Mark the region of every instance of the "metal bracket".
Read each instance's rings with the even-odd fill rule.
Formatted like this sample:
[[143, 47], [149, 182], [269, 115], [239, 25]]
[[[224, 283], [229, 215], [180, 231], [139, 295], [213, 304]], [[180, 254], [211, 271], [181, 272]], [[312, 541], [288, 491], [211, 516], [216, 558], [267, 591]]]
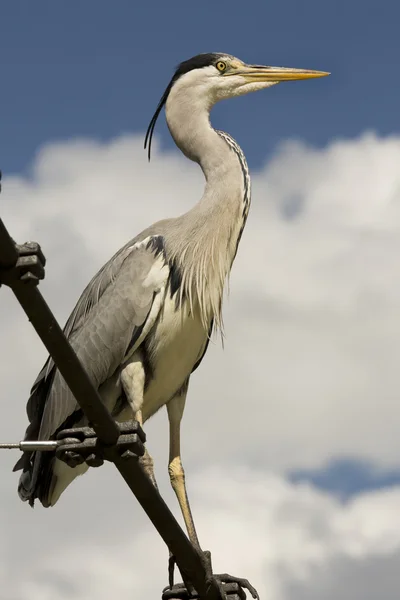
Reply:
[[97, 437], [94, 429], [89, 427], [73, 428], [60, 431], [57, 435], [57, 440], [59, 444], [56, 450], [56, 457], [65, 462], [71, 467], [77, 466], [86, 462], [87, 466], [96, 467], [101, 466], [105, 460], [112, 460], [110, 454], [110, 450], [116, 448], [121, 457], [126, 457], [130, 455], [143, 456], [145, 451], [144, 444], [146, 437], [143, 430], [138, 422], [133, 420], [121, 423], [117, 423], [120, 433], [120, 435], [115, 445], [109, 446], [102, 444]]
[[144, 443], [146, 439], [145, 433], [138, 422], [133, 420], [117, 424], [120, 434], [114, 445], [108, 446], [100, 442], [92, 428], [86, 427], [66, 429], [59, 432], [55, 440], [43, 441], [24, 440], [18, 443], [0, 443], [0, 449], [18, 449], [24, 452], [55, 452], [56, 456], [71, 467], [75, 467], [86, 462], [87, 466], [96, 467], [101, 466], [105, 460], [113, 461], [115, 457], [109, 453], [116, 450], [120, 457], [136, 456], [140, 457], [145, 453]]
[[22, 245], [15, 244], [15, 248], [17, 255], [17, 260], [15, 264], [11, 266], [5, 266], [0, 263], [0, 286], [3, 284], [12, 287], [19, 282], [38, 285], [39, 281], [44, 279], [45, 273], [44, 269], [46, 261], [39, 244], [35, 242], [27, 242]]
[[[198, 593], [190, 594], [182, 583], [174, 585], [172, 588], [164, 588], [162, 596], [162, 600], [194, 600], [199, 598]], [[232, 600], [246, 600], [246, 595], [243, 589], [236, 583], [223, 583], [222, 585], [224, 593], [226, 594], [227, 599]]]

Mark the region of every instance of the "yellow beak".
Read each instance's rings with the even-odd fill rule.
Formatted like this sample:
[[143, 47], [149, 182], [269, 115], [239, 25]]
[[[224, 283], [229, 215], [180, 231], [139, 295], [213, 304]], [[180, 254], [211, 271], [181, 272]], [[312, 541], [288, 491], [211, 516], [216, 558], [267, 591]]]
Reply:
[[225, 74], [226, 76], [235, 75], [239, 75], [246, 78], [247, 81], [252, 82], [275, 82], [297, 80], [316, 78], [330, 75], [329, 72], [281, 67], [277, 67], [253, 65], [246, 65], [237, 69], [231, 70]]

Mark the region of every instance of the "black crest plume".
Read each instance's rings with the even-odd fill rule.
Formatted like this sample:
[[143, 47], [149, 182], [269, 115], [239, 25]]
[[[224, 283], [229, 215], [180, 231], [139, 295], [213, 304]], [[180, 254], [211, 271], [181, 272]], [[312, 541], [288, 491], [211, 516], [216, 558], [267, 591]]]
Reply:
[[171, 80], [163, 94], [159, 102], [155, 112], [150, 122], [145, 136], [144, 147], [148, 149], [148, 158], [150, 161], [151, 151], [151, 145], [153, 134], [158, 117], [162, 109], [166, 102], [170, 92], [174, 84], [181, 76], [192, 70], [201, 68], [215, 64], [219, 58], [226, 55], [219, 53], [204, 53], [195, 56], [186, 61], [182, 62], [177, 68]]

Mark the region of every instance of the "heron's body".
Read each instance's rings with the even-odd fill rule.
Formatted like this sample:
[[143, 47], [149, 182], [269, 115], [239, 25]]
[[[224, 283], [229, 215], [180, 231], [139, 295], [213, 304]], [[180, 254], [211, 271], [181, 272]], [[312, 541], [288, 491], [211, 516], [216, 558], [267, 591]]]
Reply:
[[[206, 188], [202, 200], [184, 215], [154, 224], [122, 248], [90, 283], [83, 296], [96, 294], [99, 277], [106, 286], [107, 279], [102, 273], [116, 268], [115, 281], [85, 315], [79, 315], [79, 327], [68, 335], [84, 366], [95, 382], [106, 404], [118, 420], [132, 419], [132, 413], [140, 411], [143, 423], [187, 386], [190, 375], [203, 356], [214, 321], [219, 326], [223, 289], [234, 258], [250, 205], [250, 179], [245, 158], [238, 145], [228, 134], [215, 131], [208, 122], [206, 136], [202, 130], [203, 147], [195, 156], [191, 146], [178, 138], [182, 112], [180, 108], [178, 117], [172, 109], [168, 122], [172, 133], [183, 151], [202, 166], [206, 179]], [[57, 372], [51, 388], [44, 384], [52, 378], [49, 373], [37, 389], [40, 399], [45, 405], [40, 429], [32, 431], [33, 437], [48, 439], [65, 426], [84, 425], [85, 421], [72, 395]], [[118, 313], [118, 288], [128, 296], [138, 294], [134, 300], [140, 305], [142, 292], [137, 280], [138, 268], [142, 278], [155, 279], [154, 298], [144, 321], [137, 324], [145, 328], [132, 345], [132, 338], [138, 337], [138, 327], [134, 327], [128, 315], [119, 344], [111, 341], [121, 317]], [[50, 462], [38, 453], [34, 460], [42, 465], [35, 492], [44, 505], [53, 505], [67, 485], [79, 474], [85, 471], [84, 467], [72, 469], [55, 459]], [[203, 116], [189, 111], [183, 118], [192, 131], [203, 128]], [[127, 400], [121, 378], [121, 372], [135, 389], [135, 397]], [[118, 257], [126, 255], [123, 263], [132, 274], [119, 269]], [[136, 306], [129, 306], [128, 310], [135, 320]], [[142, 253], [146, 254], [145, 267], [140, 265]], [[28, 486], [22, 478], [21, 495]], [[85, 300], [81, 298], [77, 306], [84, 306]], [[138, 390], [143, 379], [143, 392]], [[60, 388], [64, 398], [60, 402]], [[146, 303], [151, 299], [145, 294]], [[77, 410], [77, 419], [72, 418]], [[104, 329], [103, 337], [98, 333]]]
[[[66, 334], [106, 405], [118, 420], [135, 418], [143, 423], [163, 406], [167, 406], [170, 425], [169, 474], [180, 504], [191, 541], [199, 546], [187, 497], [180, 455], [180, 427], [190, 375], [202, 361], [213, 328], [220, 328], [223, 293], [248, 214], [250, 203], [250, 178], [244, 155], [234, 140], [226, 133], [214, 130], [209, 121], [210, 108], [219, 100], [266, 88], [285, 79], [299, 79], [322, 76], [320, 72], [248, 65], [230, 55], [204, 54], [183, 63], [177, 69], [158, 106], [147, 133], [150, 154], [151, 138], [158, 115], [165, 104], [168, 127], [175, 143], [186, 156], [200, 165], [206, 180], [204, 193], [200, 201], [184, 215], [155, 223], [123, 247], [99, 272], [87, 286], [65, 327]], [[52, 439], [60, 429], [86, 424], [85, 417], [50, 358], [34, 383], [27, 409], [30, 424], [26, 433], [26, 439]], [[19, 486], [20, 497], [32, 504], [37, 497], [45, 507], [53, 505], [67, 486], [85, 467], [70, 468], [51, 455], [39, 453], [23, 456], [15, 467], [23, 469]], [[147, 452], [141, 461], [155, 483], [151, 459]]]
[[[177, 299], [172, 287], [171, 270], [163, 256], [162, 261], [165, 273], [159, 295], [152, 307], [146, 321], [148, 333], [141, 342], [139, 337], [121, 366], [97, 388], [104, 402], [118, 421], [130, 420], [140, 411], [143, 424], [162, 407], [177, 397], [185, 396], [190, 375], [201, 361], [207, 347], [212, 326], [210, 321], [208, 333], [201, 321], [198, 306], [194, 306], [194, 316], [186, 302], [181, 309], [177, 310]], [[48, 474], [50, 478], [40, 498], [44, 504], [54, 504], [67, 486], [77, 476], [86, 472], [88, 467], [84, 465], [72, 469], [62, 462], [55, 459]], [[137, 402], [136, 406], [128, 403], [124, 392], [122, 378], [128, 379], [128, 385], [133, 392], [133, 402]], [[87, 422], [79, 413], [76, 425], [83, 425]], [[86, 328], [81, 333], [86, 336], [90, 335]], [[150, 237], [144, 239], [146, 245]], [[83, 361], [86, 368], [88, 361]]]

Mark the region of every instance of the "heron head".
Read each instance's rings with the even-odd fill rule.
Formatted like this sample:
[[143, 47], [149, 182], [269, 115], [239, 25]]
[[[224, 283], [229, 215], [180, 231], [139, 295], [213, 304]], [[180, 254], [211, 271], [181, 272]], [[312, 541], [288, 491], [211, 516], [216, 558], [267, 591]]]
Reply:
[[328, 72], [290, 68], [247, 64], [231, 55], [220, 53], [208, 53], [198, 55], [180, 64], [177, 68], [157, 107], [146, 134], [145, 145], [149, 142], [148, 148], [149, 156], [152, 136], [157, 118], [163, 106], [168, 102], [184, 103], [191, 102], [193, 109], [197, 108], [209, 110], [217, 102], [224, 99], [242, 95], [270, 87], [284, 81], [289, 81], [314, 78], [326, 76]]

